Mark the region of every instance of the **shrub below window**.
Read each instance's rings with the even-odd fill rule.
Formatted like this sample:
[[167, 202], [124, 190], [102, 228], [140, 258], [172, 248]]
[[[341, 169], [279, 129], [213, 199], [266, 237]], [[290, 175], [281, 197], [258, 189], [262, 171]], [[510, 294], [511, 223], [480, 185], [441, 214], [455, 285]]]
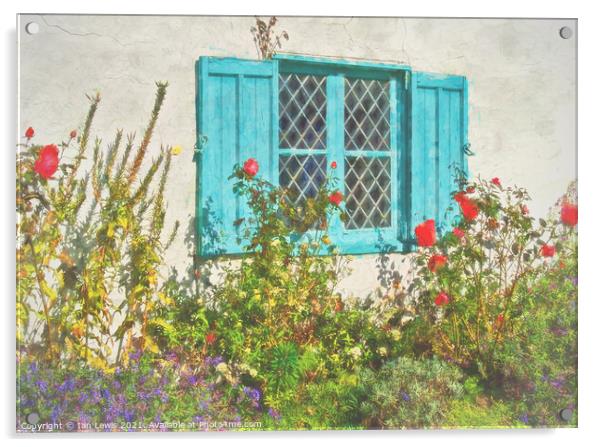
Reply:
[[385, 364], [382, 368], [376, 371], [366, 368], [359, 370], [357, 399], [364, 426], [370, 428], [417, 428], [442, 426], [450, 402], [461, 397], [463, 390], [461, 382], [463, 375], [459, 368], [436, 358], [423, 360], [417, 360], [407, 357], [402, 357]]

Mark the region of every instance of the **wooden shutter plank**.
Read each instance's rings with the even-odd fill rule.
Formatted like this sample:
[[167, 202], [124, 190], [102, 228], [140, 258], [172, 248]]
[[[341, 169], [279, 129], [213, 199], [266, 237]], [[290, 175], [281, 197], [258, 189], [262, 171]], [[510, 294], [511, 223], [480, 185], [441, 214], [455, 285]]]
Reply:
[[200, 67], [206, 67], [197, 72], [200, 96], [197, 107], [199, 133], [207, 137], [207, 141], [197, 160], [197, 183], [198, 255], [205, 256], [242, 253], [242, 248], [238, 240], [239, 227], [234, 225], [235, 220], [248, 216], [246, 201], [237, 197], [232, 190], [234, 180], [227, 180], [236, 164], [242, 165], [248, 158], [256, 158], [260, 166], [259, 175], [268, 180], [274, 182], [276, 156], [274, 112], [277, 88], [273, 61], [249, 61], [231, 58], [221, 59], [202, 57], [199, 62]]
[[466, 142], [468, 121], [467, 114], [467, 83], [465, 77], [415, 72], [413, 76], [411, 106], [412, 113], [411, 158], [411, 219], [412, 229], [421, 222], [427, 219], [435, 219], [440, 232], [448, 231], [458, 213], [457, 209], [451, 197], [452, 192], [457, 188], [455, 181], [456, 167], [467, 171], [467, 163], [463, 148]]

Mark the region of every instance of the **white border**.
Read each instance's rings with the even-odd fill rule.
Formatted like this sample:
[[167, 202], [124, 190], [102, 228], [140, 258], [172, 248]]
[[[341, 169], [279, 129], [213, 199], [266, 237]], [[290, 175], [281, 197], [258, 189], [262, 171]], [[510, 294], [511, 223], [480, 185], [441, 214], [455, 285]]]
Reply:
[[[597, 280], [600, 276], [602, 250], [600, 246], [602, 211], [600, 204], [602, 161], [600, 75], [601, 15], [596, 13], [595, 2], [563, 1], [529, 2], [522, 0], [507, 0], [495, 2], [454, 0], [401, 2], [374, 0], [358, 3], [340, 1], [328, 3], [322, 0], [284, 1], [229, 1], [209, 2], [182, 0], [131, 2], [56, 0], [51, 2], [40, 0], [4, 0], [1, 4], [3, 67], [1, 71], [3, 100], [0, 110], [0, 124], [4, 143], [1, 147], [3, 216], [0, 220], [5, 241], [0, 270], [0, 283], [5, 286], [0, 309], [3, 316], [1, 370], [4, 401], [0, 408], [1, 434], [10, 443], [31, 445], [34, 439], [47, 445], [102, 445], [143, 440], [147, 445], [163, 445], [170, 442], [219, 443], [242, 445], [304, 445], [324, 442], [361, 445], [372, 442], [395, 445], [416, 443], [449, 447], [457, 445], [464, 447], [472, 445], [504, 446], [527, 443], [564, 446], [582, 444], [587, 445], [599, 426], [600, 409], [601, 355], [602, 283]], [[204, 435], [184, 434], [116, 434], [88, 436], [47, 435], [34, 438], [14, 435], [14, 218], [14, 144], [16, 140], [16, 77], [15, 69], [16, 49], [15, 14], [20, 12], [73, 13], [157, 14], [316, 15], [493, 17], [555, 17], [579, 19], [579, 93], [579, 151], [580, 231], [579, 382], [579, 428], [558, 430], [514, 430], [375, 432], [216, 433]]]

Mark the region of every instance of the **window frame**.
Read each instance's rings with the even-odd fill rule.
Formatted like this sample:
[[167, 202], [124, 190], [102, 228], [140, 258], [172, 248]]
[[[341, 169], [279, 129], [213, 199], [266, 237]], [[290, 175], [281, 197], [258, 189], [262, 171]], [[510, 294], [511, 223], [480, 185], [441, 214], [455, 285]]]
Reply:
[[[338, 180], [338, 189], [345, 194], [345, 156], [390, 158], [391, 170], [391, 226], [385, 227], [351, 229], [346, 227], [339, 217], [335, 216], [331, 221], [328, 229], [331, 238], [344, 254], [362, 254], [379, 253], [390, 251], [408, 251], [410, 247], [408, 242], [407, 227], [409, 197], [410, 167], [408, 154], [409, 116], [408, 110], [409, 102], [410, 68], [406, 66], [357, 61], [335, 60], [292, 55], [275, 55], [274, 60], [279, 83], [279, 75], [291, 73], [303, 75], [325, 76], [327, 109], [326, 118], [326, 150], [282, 148], [278, 137], [277, 156], [298, 155], [326, 154], [327, 162], [327, 170], [331, 172], [330, 163], [336, 161], [335, 175]], [[389, 99], [390, 151], [373, 150], [349, 150], [345, 148], [344, 114], [345, 110], [345, 77], [389, 81]], [[279, 133], [279, 120], [276, 119], [274, 133]], [[280, 101], [276, 101], [276, 116], [279, 116]]]

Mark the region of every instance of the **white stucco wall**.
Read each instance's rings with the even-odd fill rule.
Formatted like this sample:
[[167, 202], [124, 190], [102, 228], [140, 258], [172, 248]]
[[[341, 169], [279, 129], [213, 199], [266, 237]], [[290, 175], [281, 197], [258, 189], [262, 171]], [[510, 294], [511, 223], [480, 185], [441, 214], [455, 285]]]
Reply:
[[[286, 29], [291, 39], [284, 44], [283, 51], [328, 56], [365, 58], [406, 63], [416, 70], [466, 75], [470, 82], [469, 98], [470, 142], [477, 155], [469, 160], [470, 173], [489, 177], [498, 176], [504, 183], [526, 186], [534, 200], [530, 207], [533, 214], [542, 215], [576, 177], [576, 21], [572, 20], [299, 18], [281, 17], [277, 29]], [[28, 126], [36, 127], [38, 142], [59, 142], [74, 128], [81, 126], [88, 105], [84, 94], [99, 90], [104, 98], [95, 121], [94, 132], [108, 142], [117, 127], [141, 134], [152, 106], [155, 80], [167, 80], [170, 84], [152, 147], [156, 152], [162, 144], [184, 146], [184, 152], [174, 159], [168, 186], [168, 226], [178, 218], [185, 231], [194, 214], [195, 174], [192, 151], [195, 142], [194, 61], [202, 55], [256, 58], [256, 51], [249, 29], [255, 22], [251, 17], [103, 16], [23, 15], [18, 19], [20, 84], [19, 97], [21, 135]], [[362, 256], [352, 261], [353, 274], [343, 281], [341, 288], [345, 295], [364, 296], [376, 290], [381, 283], [378, 266], [381, 262], [377, 256]], [[164, 260], [183, 274], [192, 262], [191, 251], [184, 241], [184, 230]], [[391, 255], [386, 264], [390, 270], [403, 270], [401, 256]], [[559, 28], [569, 25], [575, 32], [570, 40], [559, 38]], [[28, 22], [37, 22], [41, 28], [38, 34], [30, 35], [23, 30]]]

